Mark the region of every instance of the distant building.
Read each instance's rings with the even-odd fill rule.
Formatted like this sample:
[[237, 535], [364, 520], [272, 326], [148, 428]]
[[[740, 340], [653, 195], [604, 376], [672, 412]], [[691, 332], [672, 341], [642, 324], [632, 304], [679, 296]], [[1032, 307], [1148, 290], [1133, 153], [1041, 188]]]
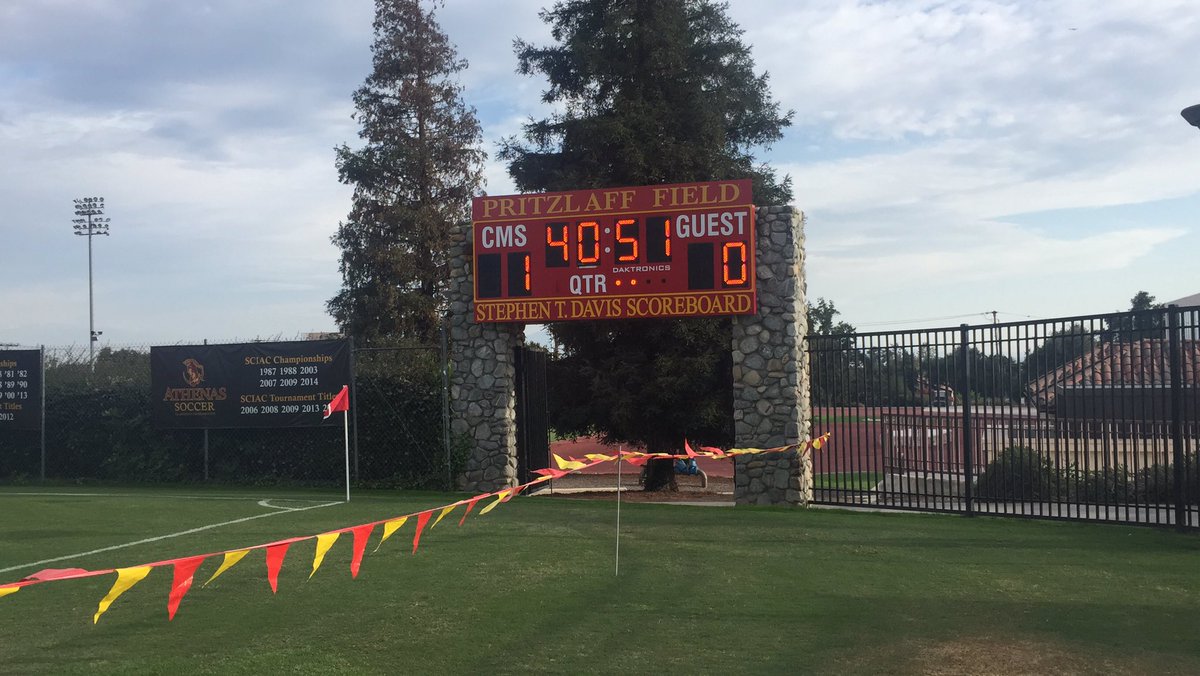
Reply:
[[[1169, 418], [1171, 381], [1168, 341], [1159, 337], [1128, 342], [1110, 341], [1097, 343], [1089, 352], [1028, 384], [1027, 392], [1040, 411], [1053, 413], [1056, 417], [1119, 420], [1165, 420]], [[1200, 420], [1200, 341], [1185, 338], [1181, 343], [1182, 386], [1186, 389], [1184, 419]]]

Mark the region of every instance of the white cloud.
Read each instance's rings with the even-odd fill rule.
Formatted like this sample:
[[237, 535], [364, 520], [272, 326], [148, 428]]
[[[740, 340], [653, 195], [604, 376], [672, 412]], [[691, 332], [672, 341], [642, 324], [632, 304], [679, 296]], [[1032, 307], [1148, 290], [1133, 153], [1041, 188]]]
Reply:
[[[1140, 287], [1170, 298], [1193, 293], [1180, 251], [1200, 244], [1191, 215], [1167, 210], [1134, 223], [1105, 217], [1113, 208], [1195, 195], [1197, 135], [1178, 118], [1178, 109], [1200, 101], [1194, 89], [1194, 38], [1200, 27], [1193, 0], [1041, 0], [891, 0], [761, 0], [730, 5], [783, 107], [796, 110], [795, 124], [767, 157], [795, 182], [796, 204], [809, 212], [810, 292], [834, 299], [852, 322], [951, 314], [950, 309], [1022, 304], [1049, 315], [1119, 307]], [[341, 283], [330, 235], [349, 210], [351, 189], [338, 183], [332, 147], [358, 143], [350, 96], [370, 71], [371, 0], [165, 3], [148, 0], [11, 0], [0, 5], [0, 198], [7, 215], [0, 223], [0, 287], [10, 312], [0, 324], [0, 341], [67, 342], [86, 332], [86, 260], [83, 241], [70, 235], [71, 197], [106, 196], [114, 233], [96, 242], [98, 326], [131, 342], [298, 333], [332, 327], [323, 305]], [[517, 76], [513, 38], [547, 45], [550, 30], [536, 15], [547, 1], [455, 0], [440, 11], [441, 24], [471, 68], [461, 75], [467, 104], [477, 107], [485, 135], [487, 191], [514, 192], [495, 144], [552, 109], [540, 102], [543, 78]], [[1019, 216], [1053, 211], [1030, 226]], [[1069, 295], [1046, 294], [1047, 286], [1071, 291]]]

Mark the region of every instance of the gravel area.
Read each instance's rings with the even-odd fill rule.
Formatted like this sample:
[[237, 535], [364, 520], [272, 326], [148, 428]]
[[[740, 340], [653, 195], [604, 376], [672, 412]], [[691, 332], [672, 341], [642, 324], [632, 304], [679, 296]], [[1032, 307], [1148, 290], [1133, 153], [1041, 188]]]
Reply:
[[[691, 476], [677, 477], [678, 491], [644, 491], [637, 483], [637, 474], [626, 474], [621, 477], [622, 501], [653, 502], [732, 502], [734, 484], [731, 478], [709, 476], [707, 488], [701, 488], [699, 477]], [[618, 476], [614, 474], [585, 474], [575, 473], [550, 482], [550, 487], [539, 491], [538, 495], [553, 495], [560, 491], [564, 497], [606, 500], [615, 500]]]

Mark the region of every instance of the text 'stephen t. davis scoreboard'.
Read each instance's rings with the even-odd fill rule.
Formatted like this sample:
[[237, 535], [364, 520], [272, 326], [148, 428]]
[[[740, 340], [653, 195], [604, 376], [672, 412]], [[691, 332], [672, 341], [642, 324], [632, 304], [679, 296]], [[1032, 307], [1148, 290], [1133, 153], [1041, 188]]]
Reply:
[[571, 320], [731, 315], [756, 313], [755, 262], [755, 219], [750, 180], [725, 181], [475, 198], [472, 205], [475, 292], [474, 321], [538, 323]]
[[151, 368], [153, 419], [156, 426], [164, 428], [240, 428], [317, 426], [342, 423], [332, 419], [322, 422], [323, 407], [351, 380], [349, 343], [343, 340], [318, 340], [216, 345], [156, 346], [151, 348]]

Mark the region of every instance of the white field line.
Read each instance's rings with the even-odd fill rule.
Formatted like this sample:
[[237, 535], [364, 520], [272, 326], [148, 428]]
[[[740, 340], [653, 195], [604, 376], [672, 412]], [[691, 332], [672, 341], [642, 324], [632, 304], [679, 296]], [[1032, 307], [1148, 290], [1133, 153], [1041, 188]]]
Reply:
[[297, 508], [281, 508], [287, 511], [275, 511], [203, 526], [174, 533], [144, 539], [123, 544], [106, 547], [86, 552], [78, 553], [0, 569], [0, 574], [13, 571], [106, 552], [159, 541], [191, 534], [225, 526], [288, 513], [295, 511], [302, 511], [343, 504], [339, 501]]
[[[63, 497], [110, 497], [133, 498], [171, 499], [192, 500], [214, 500], [243, 501], [254, 498], [247, 496], [211, 496], [160, 494], [145, 493], [131, 494], [107, 493], [79, 493], [57, 492], [16, 492], [0, 491], [0, 498], [7, 496]], [[275, 497], [267, 500], [285, 500], [291, 502], [322, 502], [322, 500], [282, 497]]]

